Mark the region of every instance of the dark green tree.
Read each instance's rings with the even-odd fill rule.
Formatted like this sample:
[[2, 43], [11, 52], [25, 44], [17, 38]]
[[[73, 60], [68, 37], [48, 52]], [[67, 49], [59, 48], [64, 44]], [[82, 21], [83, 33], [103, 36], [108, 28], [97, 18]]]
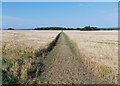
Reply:
[[16, 30], [13, 28], [8, 28], [8, 30]]

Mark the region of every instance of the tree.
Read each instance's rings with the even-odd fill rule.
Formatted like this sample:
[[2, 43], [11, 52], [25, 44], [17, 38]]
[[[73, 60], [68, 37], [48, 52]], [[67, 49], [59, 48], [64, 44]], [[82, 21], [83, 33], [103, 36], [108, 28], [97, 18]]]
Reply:
[[8, 28], [8, 30], [14, 30], [14, 28]]
[[85, 26], [82, 30], [86, 31], [97, 30], [101, 30], [99, 28], [95, 27]]

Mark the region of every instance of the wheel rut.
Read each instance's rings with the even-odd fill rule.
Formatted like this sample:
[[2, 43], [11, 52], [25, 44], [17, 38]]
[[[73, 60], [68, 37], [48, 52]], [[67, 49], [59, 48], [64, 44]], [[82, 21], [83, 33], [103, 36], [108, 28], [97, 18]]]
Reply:
[[69, 43], [68, 38], [67, 40], [65, 36], [67, 36], [63, 33], [61, 33], [61, 35], [56, 46], [53, 51], [51, 55], [46, 58], [48, 58], [52, 57], [51, 60], [54, 57], [53, 63], [51, 65], [47, 65], [46, 76], [46, 82], [50, 84], [92, 84], [96, 83], [96, 81], [91, 75], [90, 73], [85, 70], [84, 66], [80, 60], [80, 57], [76, 55], [75, 54], [70, 46], [72, 46]]

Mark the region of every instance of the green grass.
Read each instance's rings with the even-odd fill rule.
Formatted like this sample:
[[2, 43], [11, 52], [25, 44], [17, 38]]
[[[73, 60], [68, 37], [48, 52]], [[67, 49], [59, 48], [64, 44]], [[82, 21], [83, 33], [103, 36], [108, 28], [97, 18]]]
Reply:
[[[64, 32], [63, 35], [65, 39], [66, 42], [69, 46], [72, 51], [72, 54], [73, 52], [75, 56], [76, 54], [76, 57], [81, 57], [80, 56], [80, 55], [78, 47], [76, 43], [72, 40], [70, 40], [68, 36], [67, 36]], [[78, 58], [78, 59], [79, 59], [80, 58]]]
[[57, 57], [55, 57], [56, 55], [59, 50], [60, 45], [59, 44], [61, 40], [62, 32], [59, 34], [59, 37], [57, 41], [56, 46], [54, 46], [54, 47], [45, 58], [44, 60], [45, 68], [45, 73], [42, 73], [40, 77], [38, 78], [42, 81], [40, 82], [45, 82], [46, 81], [46, 77], [45, 76], [47, 72], [46, 71], [48, 68], [49, 70], [50, 66], [51, 68], [53, 63]]
[[48, 55], [45, 59], [45, 61], [44, 61], [46, 65], [50, 65], [48, 66], [52, 65], [52, 64], [55, 59], [56, 52], [58, 52], [59, 48], [59, 44], [61, 40], [62, 33], [61, 33], [56, 45], [53, 49]]

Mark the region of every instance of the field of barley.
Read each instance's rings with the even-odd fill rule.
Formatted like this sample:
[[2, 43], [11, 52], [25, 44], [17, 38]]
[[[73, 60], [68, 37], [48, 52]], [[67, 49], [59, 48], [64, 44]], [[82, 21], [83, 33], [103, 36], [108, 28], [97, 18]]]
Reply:
[[58, 31], [49, 31], [41, 30], [43, 31], [31, 30], [2, 30], [0, 33], [1, 37], [2, 35], [2, 40], [0, 40], [1, 45], [2, 49], [0, 51], [2, 55], [2, 78], [3, 76], [2, 83], [5, 84], [73, 84], [71, 83], [78, 84], [117, 84], [118, 82], [118, 31], [69, 31], [62, 31], [64, 32]]

